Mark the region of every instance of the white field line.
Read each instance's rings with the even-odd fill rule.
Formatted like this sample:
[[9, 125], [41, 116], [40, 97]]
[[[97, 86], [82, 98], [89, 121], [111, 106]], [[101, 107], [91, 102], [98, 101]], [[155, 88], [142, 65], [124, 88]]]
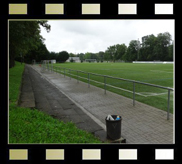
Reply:
[[[139, 95], [145, 97], [157, 96], [160, 95], [167, 94], [167, 92], [159, 93], [144, 92], [135, 92], [136, 95]], [[132, 93], [134, 92], [123, 88], [116, 87], [112, 85], [106, 84], [106, 86], [109, 86], [113, 88], [125, 91], [131, 93]], [[104, 83], [100, 82], [90, 79], [89, 80], [94, 82], [100, 84], [104, 85]], [[88, 78], [83, 78], [85, 77], [78, 76], [79, 77], [77, 78], [82, 78], [83, 79], [88, 80]], [[74, 76], [76, 76], [77, 77], [77, 75], [72, 74], [68, 73], [67, 74]], [[57, 72], [64, 73], [63, 71], [59, 71]]]
[[[151, 95], [148, 95], [148, 97], [153, 96], [163, 95], [166, 94], [167, 96], [168, 92], [164, 92], [162, 93], [151, 93]], [[173, 94], [173, 91], [171, 91], [170, 94]]]
[[169, 71], [173, 71], [173, 69], [163, 69]]
[[159, 93], [155, 93], [147, 92], [140, 92], [144, 94], [145, 93], [147, 94], [146, 97], [156, 96], [161, 95], [167, 94], [167, 92]]
[[153, 72], [166, 73], [174, 73], [172, 72], [164, 71], [158, 70], [149, 70]]

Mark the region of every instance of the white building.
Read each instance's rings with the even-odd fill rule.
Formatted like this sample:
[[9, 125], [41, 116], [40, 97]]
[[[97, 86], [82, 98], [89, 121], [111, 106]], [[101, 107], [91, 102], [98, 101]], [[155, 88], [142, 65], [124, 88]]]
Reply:
[[56, 61], [57, 60], [53, 59], [52, 58], [51, 63], [56, 63]]
[[54, 63], [52, 64], [56, 63], [56, 59], [51, 59], [53, 60], [42, 60], [42, 62], [50, 63]]
[[74, 62], [78, 63], [81, 62], [79, 57], [69, 57], [67, 61], [65, 62], [71, 62], [72, 59], [73, 61]]

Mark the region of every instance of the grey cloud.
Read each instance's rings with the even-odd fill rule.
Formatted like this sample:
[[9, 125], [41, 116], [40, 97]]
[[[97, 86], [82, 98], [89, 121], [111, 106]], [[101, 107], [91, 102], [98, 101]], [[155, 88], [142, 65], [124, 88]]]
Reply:
[[69, 52], [75, 53], [79, 53], [105, 51], [107, 47], [115, 44], [125, 44], [128, 46], [130, 41], [133, 40], [141, 39], [143, 36], [152, 34], [156, 35], [159, 33], [169, 31], [174, 39], [174, 20], [56, 20], [47, 22], [51, 25], [51, 32], [46, 34], [45, 30], [41, 30], [41, 33], [45, 39], [45, 43], [49, 51], [53, 51], [58, 52], [63, 50], [63, 49]]

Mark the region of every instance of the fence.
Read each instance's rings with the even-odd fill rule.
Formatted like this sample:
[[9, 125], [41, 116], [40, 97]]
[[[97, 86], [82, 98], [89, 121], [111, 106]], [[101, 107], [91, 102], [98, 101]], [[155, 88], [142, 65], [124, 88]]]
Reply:
[[[43, 69], [46, 69], [52, 72], [62, 73], [64, 76], [65, 77], [66, 75], [70, 75], [70, 80], [73, 75], [77, 80], [78, 83], [80, 78], [81, 78], [87, 81], [88, 85], [88, 87], [90, 87], [90, 83], [91, 81], [99, 84], [102, 84], [104, 88], [104, 92], [106, 95], [107, 87], [108, 86], [116, 89], [123, 90], [129, 92], [133, 94], [133, 106], [135, 106], [135, 95], [142, 95], [139, 93], [135, 92], [135, 84], [140, 84], [148, 86], [150, 86], [167, 90], [168, 91], [167, 112], [167, 120], [169, 120], [170, 106], [170, 91], [172, 91], [175, 89], [168, 87], [166, 87], [158, 85], [147, 83], [142, 82], [138, 81], [121, 78], [105, 75], [98, 74], [89, 72], [82, 71], [80, 70], [76, 70], [65, 68], [63, 68], [59, 66], [53, 66], [53, 64], [48, 63], [45, 61], [43, 61]], [[111, 85], [107, 83], [107, 79], [115, 79], [124, 81], [129, 82], [131, 82], [133, 85], [133, 87], [132, 91], [121, 88]], [[101, 82], [94, 80], [90, 78], [90, 75], [98, 76], [103, 78], [103, 82]], [[79, 72], [80, 73], [84, 74], [84, 78], [83, 76], [79, 76]], [[75, 72], [75, 74], [70, 73], [72, 72]]]

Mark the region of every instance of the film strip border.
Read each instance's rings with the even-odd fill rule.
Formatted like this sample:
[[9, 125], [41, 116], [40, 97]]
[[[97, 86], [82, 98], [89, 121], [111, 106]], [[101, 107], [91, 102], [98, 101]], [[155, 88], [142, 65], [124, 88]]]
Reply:
[[[64, 15], [67, 5], [66, 5], [63, 3], [44, 3], [44, 4], [41, 10], [46, 11], [42, 14], [47, 15]], [[137, 15], [138, 10], [137, 5], [137, 3], [119, 3], [117, 6], [117, 8], [111, 10], [116, 10], [119, 12], [116, 14], [121, 15]], [[90, 4], [86, 3], [82, 3], [81, 6], [81, 11], [78, 12], [82, 14], [80, 15], [98, 15], [102, 14], [102, 9], [101, 11], [102, 5], [103, 4], [97, 3], [93, 4], [95, 3]], [[9, 3], [9, 15], [25, 15], [29, 14], [28, 7], [29, 4], [27, 3]], [[153, 14], [156, 15], [173, 15], [174, 13], [174, 4], [172, 3], [161, 4], [159, 3], [155, 3], [154, 6], [154, 10]]]
[[[106, 161], [107, 159], [115, 161], [124, 160], [137, 160], [139, 161], [145, 158], [143, 154], [148, 152], [148, 150], [140, 148], [136, 149], [131, 148], [121, 149], [123, 148], [118, 149], [113, 147], [112, 149], [90, 149], [88, 148], [84, 149], [78, 148], [81, 146], [77, 146], [73, 150], [67, 149], [38, 149], [37, 151], [33, 148], [24, 148], [22, 149], [17, 146], [19, 148], [12, 148], [8, 149], [8, 160], [13, 161], [29, 161], [33, 159], [38, 159], [39, 154], [35, 154], [38, 152], [41, 154], [40, 158], [45, 161], [55, 160], [66, 161], [70, 158], [77, 156], [76, 159], [83, 160], [95, 160], [102, 161], [102, 160]], [[70, 4], [62, 3], [43, 3], [40, 5], [38, 5], [41, 16], [54, 16], [50, 18], [52, 18], [56, 15], [62, 16], [69, 15], [68, 8]], [[83, 15], [93, 15], [93, 19], [95, 15], [100, 15], [104, 14], [108, 8], [104, 9], [106, 7], [101, 3], [81, 3], [77, 5], [76, 10], [80, 17]], [[121, 15], [121, 16], [125, 15], [129, 15], [133, 16], [137, 15], [141, 13], [141, 5], [138, 3], [117, 3], [119, 4], [111, 5], [110, 10], [114, 10], [115, 16]], [[148, 156], [153, 160], [174, 160], [181, 157], [176, 156], [176, 150], [172, 148], [154, 148], [150, 149]], [[30, 3], [17, 3], [13, 2], [8, 4], [8, 12], [7, 14], [16, 16], [17, 19], [19, 15], [24, 15], [24, 16], [33, 14], [32, 8]], [[149, 12], [153, 15], [174, 15], [174, 3], [150, 3], [152, 6], [152, 11]], [[144, 9], [145, 12], [148, 9]], [[107, 12], [110, 13], [109, 9]], [[76, 153], [76, 155], [72, 154]]]
[[[112, 161], [121, 160], [142, 160], [142, 158], [143, 152], [141, 152], [137, 149], [117, 149], [117, 155], [113, 156], [112, 155], [112, 151], [110, 157]], [[45, 149], [44, 153], [43, 151], [42, 153], [45, 158], [43, 159], [46, 161], [55, 160], [59, 160], [63, 161], [71, 158], [70, 156], [70, 152], [65, 149]], [[106, 155], [101, 152], [106, 150], [98, 149], [81, 149], [81, 153], [78, 155], [77, 153], [77, 158], [79, 158], [81, 160], [107, 160], [103, 158], [107, 158], [108, 160], [108, 156], [104, 156]], [[23, 160], [28, 161], [31, 157], [31, 150], [25, 149], [9, 149], [9, 160]], [[154, 149], [153, 151], [152, 158], [154, 158], [150, 160], [175, 160], [174, 157], [174, 149]], [[39, 157], [35, 158], [38, 159], [38, 158]]]

